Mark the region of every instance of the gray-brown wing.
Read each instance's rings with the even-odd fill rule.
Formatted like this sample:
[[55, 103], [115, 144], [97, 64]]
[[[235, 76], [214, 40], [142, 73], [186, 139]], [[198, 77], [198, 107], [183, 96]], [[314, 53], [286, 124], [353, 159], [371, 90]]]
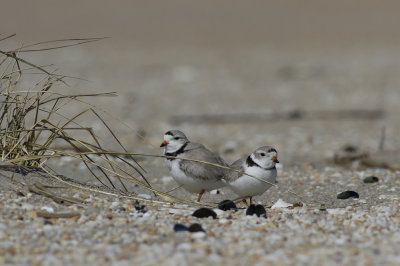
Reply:
[[[181, 170], [187, 175], [196, 178], [204, 180], [219, 180], [224, 177], [226, 169], [202, 163], [184, 160], [181, 160], [180, 165]], [[207, 149], [201, 144], [195, 143], [189, 143], [181, 157], [203, 161], [212, 163], [224, 166], [229, 166], [221, 157]]]
[[[230, 165], [230, 168], [243, 172], [244, 172], [243, 165], [243, 164], [247, 158], [247, 156], [245, 156], [237, 160]], [[232, 182], [236, 180], [241, 176], [244, 175], [235, 171], [229, 171], [229, 169], [227, 173], [224, 178], [224, 179], [229, 182]]]

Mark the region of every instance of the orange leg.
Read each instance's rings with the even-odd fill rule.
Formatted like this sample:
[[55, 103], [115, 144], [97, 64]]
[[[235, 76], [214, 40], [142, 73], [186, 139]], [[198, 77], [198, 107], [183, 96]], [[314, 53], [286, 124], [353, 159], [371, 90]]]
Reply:
[[242, 200], [244, 204], [248, 207], [249, 207], [249, 205], [246, 200], [247, 199], [244, 199]]
[[201, 193], [200, 191], [197, 202], [201, 202], [200, 201], [202, 197], [205, 192], [204, 188], [202, 191], [201, 189]]

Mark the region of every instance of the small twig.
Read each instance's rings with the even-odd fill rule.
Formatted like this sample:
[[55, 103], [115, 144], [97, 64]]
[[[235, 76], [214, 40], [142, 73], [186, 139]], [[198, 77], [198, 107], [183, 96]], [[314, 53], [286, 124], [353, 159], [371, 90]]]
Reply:
[[29, 191], [34, 193], [48, 197], [54, 200], [56, 203], [61, 204], [80, 204], [84, 203], [84, 201], [79, 199], [68, 197], [64, 197], [56, 195], [50, 191], [41, 184], [37, 182], [32, 185], [28, 185], [28, 187]]
[[82, 215], [78, 212], [62, 212], [52, 213], [44, 211], [37, 211], [36, 214], [38, 217], [47, 218], [70, 218], [78, 216], [80, 216]]

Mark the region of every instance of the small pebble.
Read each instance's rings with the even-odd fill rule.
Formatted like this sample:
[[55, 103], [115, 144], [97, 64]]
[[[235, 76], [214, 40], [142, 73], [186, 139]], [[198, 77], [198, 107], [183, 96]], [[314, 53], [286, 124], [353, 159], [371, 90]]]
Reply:
[[28, 174], [28, 171], [26, 169], [22, 168], [18, 168], [14, 171], [17, 173], [19, 173], [23, 175], [24, 176]]
[[49, 213], [54, 213], [54, 208], [48, 206], [45, 206], [41, 207], [41, 210], [45, 211]]
[[265, 217], [266, 219], [266, 212], [265, 208], [261, 205], [257, 205], [251, 204], [247, 210], [246, 211], [246, 215], [252, 215], [256, 214], [258, 218], [259, 217]]
[[111, 208], [115, 208], [119, 206], [121, 204], [117, 201], [115, 201], [111, 203], [110, 206]]
[[53, 225], [53, 223], [49, 220], [45, 219], [44, 221], [44, 225]]
[[206, 237], [208, 235], [204, 232], [196, 232], [192, 234], [191, 233], [192, 238], [197, 239], [201, 239]]
[[18, 190], [17, 195], [21, 197], [25, 197], [25, 194], [23, 192], [19, 191]]
[[231, 210], [237, 211], [237, 208], [234, 202], [230, 200], [224, 200], [219, 203], [218, 202], [218, 207], [219, 209], [224, 211]]
[[266, 215], [266, 211], [264, 207], [265, 206], [260, 205], [256, 205], [255, 209], [255, 213], [258, 217], [262, 217], [266, 218], [267, 217]]
[[337, 199], [344, 199], [355, 198], [359, 198], [359, 194], [357, 192], [353, 191], [345, 191], [341, 193], [340, 192], [337, 196]]
[[188, 229], [188, 231], [193, 233], [196, 232], [205, 232], [205, 231], [200, 224], [196, 223], [192, 224], [191, 224]]
[[251, 215], [255, 214], [255, 205], [253, 204], [251, 204], [246, 211], [246, 215]]
[[135, 204], [134, 205], [136, 210], [144, 213], [147, 212], [147, 207], [146, 209], [145, 205], [140, 205], [139, 201], [135, 201]]
[[216, 219], [217, 215], [214, 211], [208, 208], [199, 208], [201, 209], [197, 209], [192, 215], [198, 218], [206, 218], [212, 215], [213, 219]]
[[175, 224], [174, 226], [174, 230], [175, 232], [179, 232], [188, 231], [188, 229], [185, 225], [181, 224], [177, 223], [179, 224]]
[[152, 198], [152, 196], [147, 194], [138, 194], [138, 197], [141, 198], [149, 200], [153, 199]]
[[379, 181], [378, 177], [374, 176], [370, 176], [366, 177], [363, 181], [365, 183], [375, 183]]

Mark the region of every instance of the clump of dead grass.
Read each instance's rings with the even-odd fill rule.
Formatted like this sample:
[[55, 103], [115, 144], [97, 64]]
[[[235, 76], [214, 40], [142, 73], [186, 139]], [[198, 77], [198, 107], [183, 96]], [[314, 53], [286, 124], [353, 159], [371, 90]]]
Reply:
[[[0, 146], [2, 161], [13, 164], [15, 168], [27, 172], [33, 169], [38, 170], [67, 185], [76, 189], [85, 190], [123, 197], [137, 199], [136, 191], [129, 191], [127, 184], [132, 183], [154, 193], [158, 199], [153, 202], [191, 202], [184, 199], [177, 198], [167, 193], [154, 189], [145, 176], [146, 171], [128, 152], [112, 129], [103, 118], [104, 112], [84, 99], [111, 96], [115, 96], [115, 93], [82, 94], [73, 95], [59, 92], [59, 88], [68, 86], [68, 79], [74, 78], [61, 75], [45, 66], [38, 65], [22, 58], [24, 53], [31, 53], [57, 49], [100, 40], [102, 38], [90, 38], [88, 39], [72, 39], [43, 42], [25, 46], [21, 46], [13, 50], [5, 51], [0, 48], [0, 124], [1, 128], [0, 133], [1, 141]], [[53, 170], [48, 164], [49, 160], [57, 159], [61, 157], [70, 157], [81, 161], [85, 166], [85, 175], [91, 176], [99, 186], [95, 186], [80, 182], [73, 182]], [[110, 141], [120, 147], [121, 152], [105, 150], [104, 140], [97, 136], [92, 127], [82, 124], [81, 120], [99, 124], [108, 132], [107, 145]], [[67, 108], [72, 102], [80, 106], [82, 110], [69, 116], [71, 110]], [[30, 75], [35, 75], [37, 81], [32, 81], [26, 88], [21, 80]], [[0, 38], [0, 43], [12, 37], [12, 35]]]

